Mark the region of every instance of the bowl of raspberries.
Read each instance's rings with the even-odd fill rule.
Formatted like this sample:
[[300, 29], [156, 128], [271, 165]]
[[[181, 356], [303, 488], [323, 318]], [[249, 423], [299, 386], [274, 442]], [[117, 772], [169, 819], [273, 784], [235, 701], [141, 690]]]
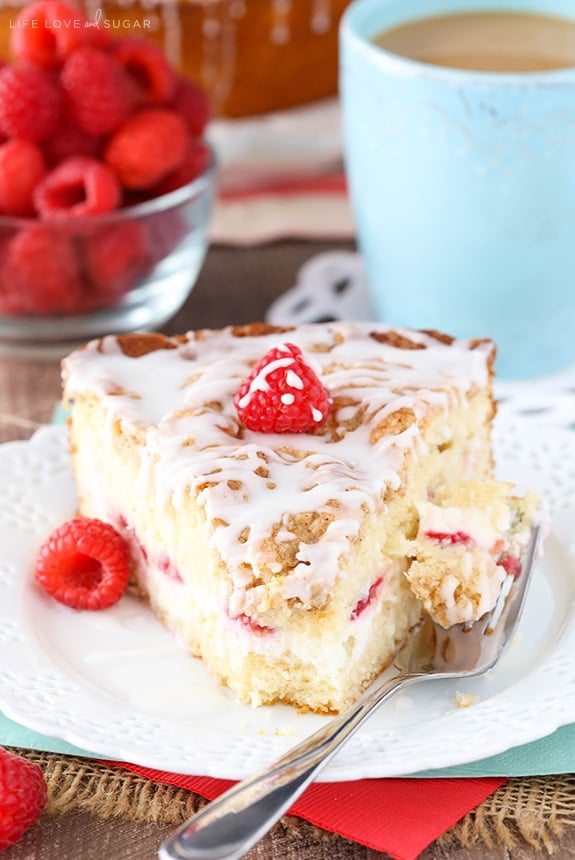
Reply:
[[105, 334], [158, 328], [180, 310], [195, 282], [206, 255], [215, 187], [215, 157], [204, 135], [210, 114], [207, 98], [196, 84], [181, 74], [151, 41], [139, 36], [114, 36], [100, 23], [91, 22], [76, 8], [57, 0], [36, 0], [19, 11], [11, 25], [10, 58], [0, 62], [0, 346], [26, 348], [65, 345]]

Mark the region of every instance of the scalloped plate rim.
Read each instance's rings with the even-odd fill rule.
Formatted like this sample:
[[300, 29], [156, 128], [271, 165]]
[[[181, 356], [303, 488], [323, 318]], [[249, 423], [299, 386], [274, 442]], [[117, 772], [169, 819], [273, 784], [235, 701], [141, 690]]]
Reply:
[[[467, 710], [455, 709], [425, 723], [430, 734], [425, 745], [416, 740], [422, 722], [377, 730], [377, 715], [347, 744], [321, 778], [326, 781], [397, 776], [468, 763], [541, 738], [575, 720], [575, 666], [560, 708], [552, 712], [545, 702], [532, 702], [528, 712], [533, 718], [514, 725], [512, 732], [493, 732], [515, 710], [522, 704], [528, 686], [537, 693], [537, 680], [554, 675], [554, 666], [575, 649], [575, 601], [572, 596], [539, 664], [515, 681]], [[310, 714], [301, 721], [306, 727], [302, 733], [280, 732], [267, 724], [265, 716], [279, 707], [291, 715], [293, 710], [278, 706], [248, 711], [262, 718], [262, 734], [240, 730], [241, 719], [234, 715], [237, 705], [223, 692], [231, 713], [232, 726], [224, 722], [217, 731], [207, 724], [202, 741], [194, 750], [194, 741], [181, 745], [182, 733], [176, 731], [182, 720], [172, 720], [123, 707], [128, 717], [145, 727], [149, 723], [168, 746], [159, 749], [129, 737], [119, 738], [107, 735], [105, 742], [91, 735], [79, 715], [69, 723], [68, 714], [54, 714], [42, 709], [42, 695], [33, 689], [18, 696], [3, 682], [13, 669], [0, 670], [0, 706], [7, 717], [33, 730], [63, 740], [102, 757], [114, 758], [164, 770], [232, 779], [246, 777], [326, 719]], [[26, 631], [22, 613], [27, 600], [25, 584], [8, 586], [14, 612], [15, 635], [23, 634], [25, 648], [13, 659], [17, 670], [35, 673], [55, 686], [70, 687], [68, 695], [74, 703], [78, 695], [86, 708], [103, 711], [104, 729], [115, 727], [112, 711], [119, 708], [112, 694], [109, 701], [67, 669], [67, 665], [42, 652]], [[11, 458], [20, 465], [23, 477], [34, 478], [25, 470], [35, 458], [49, 465], [50, 456], [62, 457], [61, 467], [56, 462], [55, 473], [69, 493], [71, 477], [65, 451], [64, 428], [45, 427], [29, 440], [10, 442], [0, 446], [0, 473]], [[515, 439], [521, 460], [521, 445], [539, 446], [544, 440], [546, 449], [564, 446], [575, 455], [575, 435], [559, 428], [539, 430], [501, 415], [496, 426], [496, 450], [498, 435]], [[567, 527], [572, 511], [557, 514], [558, 529], [550, 537], [553, 552], [560, 552], [575, 566], [575, 548], [569, 541]], [[465, 751], [455, 749], [457, 742], [445, 745], [445, 736], [465, 737], [471, 713], [482, 726], [478, 734], [492, 733], [487, 748], [481, 741]], [[405, 745], [413, 741], [409, 767], [386, 764], [386, 756], [400, 737]], [[229, 736], [233, 743], [224, 758], [216, 756], [216, 747]], [[7, 648], [7, 657], [14, 657], [15, 650], [0, 635], [0, 653]], [[441, 743], [433, 745], [433, 734], [439, 722]], [[167, 738], [176, 732], [180, 745], [170, 747]], [[9, 568], [18, 569], [18, 563], [10, 560]]]

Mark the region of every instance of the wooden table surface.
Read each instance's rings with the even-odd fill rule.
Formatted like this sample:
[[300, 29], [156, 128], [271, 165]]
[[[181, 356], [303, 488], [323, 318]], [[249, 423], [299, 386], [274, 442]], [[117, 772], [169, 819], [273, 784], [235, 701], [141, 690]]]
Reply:
[[[184, 308], [164, 329], [168, 334], [200, 327], [214, 327], [231, 323], [238, 324], [263, 319], [270, 301], [291, 286], [300, 265], [316, 253], [333, 248], [333, 244], [287, 242], [258, 248], [242, 249], [214, 248], [210, 251], [199, 280]], [[75, 811], [58, 815], [44, 815], [19, 843], [3, 853], [3, 860], [134, 860], [155, 860], [159, 844], [172, 827], [130, 822], [121, 818], [102, 820], [90, 813]], [[59, 364], [56, 359], [31, 359], [0, 354], [0, 442], [29, 437], [37, 425], [49, 422], [60, 391]], [[385, 855], [337, 837], [327, 837], [303, 821], [296, 833], [280, 825], [248, 854], [248, 858], [284, 858], [292, 860], [374, 860]], [[528, 860], [548, 854], [519, 840], [511, 850], [502, 846], [448, 849], [439, 844], [432, 845], [421, 856], [421, 860], [505, 860]], [[575, 857], [575, 841], [568, 827], [558, 840], [553, 841], [553, 857], [560, 858]], [[575, 820], [575, 798], [572, 811]]]

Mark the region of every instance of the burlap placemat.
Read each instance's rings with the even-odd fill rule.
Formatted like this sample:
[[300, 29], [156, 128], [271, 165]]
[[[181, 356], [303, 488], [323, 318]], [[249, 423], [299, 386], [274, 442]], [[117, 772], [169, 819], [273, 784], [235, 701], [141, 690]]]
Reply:
[[[206, 803], [204, 799], [184, 789], [154, 782], [116, 767], [104, 766], [92, 760], [27, 750], [14, 750], [40, 764], [44, 771], [49, 789], [48, 811], [53, 814], [75, 811], [87, 811], [104, 818], [122, 818], [133, 821], [178, 826]], [[512, 778], [475, 810], [469, 813], [437, 841], [446, 848], [470, 848], [482, 845], [489, 847], [502, 846], [511, 850], [523, 844], [552, 855], [559, 838], [575, 827], [575, 774], [569, 775], [522, 778]], [[296, 836], [304, 829], [312, 828], [316, 835], [328, 839], [332, 836], [292, 816], [287, 816], [277, 825]]]

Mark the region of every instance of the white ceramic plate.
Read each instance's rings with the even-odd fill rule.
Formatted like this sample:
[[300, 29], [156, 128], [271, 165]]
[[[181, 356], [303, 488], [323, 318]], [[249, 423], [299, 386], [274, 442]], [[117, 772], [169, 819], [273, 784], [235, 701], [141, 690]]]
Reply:
[[[0, 447], [0, 711], [24, 725], [101, 755], [170, 771], [235, 779], [249, 775], [326, 721], [318, 715], [300, 715], [286, 705], [254, 709], [237, 702], [231, 693], [210, 679], [200, 662], [188, 656], [139, 601], [125, 596], [114, 608], [100, 613], [76, 612], [54, 602], [36, 587], [31, 576], [37, 546], [52, 528], [75, 513], [75, 492], [62, 427], [41, 430], [30, 442], [9, 443]], [[543, 493], [553, 514], [544, 560], [539, 564], [518, 635], [502, 662], [486, 676], [464, 682], [431, 682], [401, 693], [391, 701], [347, 744], [322, 776], [325, 781], [392, 776], [466, 763], [542, 737], [575, 719], [575, 433], [499, 422], [495, 445], [500, 475], [524, 488], [534, 486]], [[455, 706], [456, 691], [479, 697], [476, 704], [464, 709]]]

